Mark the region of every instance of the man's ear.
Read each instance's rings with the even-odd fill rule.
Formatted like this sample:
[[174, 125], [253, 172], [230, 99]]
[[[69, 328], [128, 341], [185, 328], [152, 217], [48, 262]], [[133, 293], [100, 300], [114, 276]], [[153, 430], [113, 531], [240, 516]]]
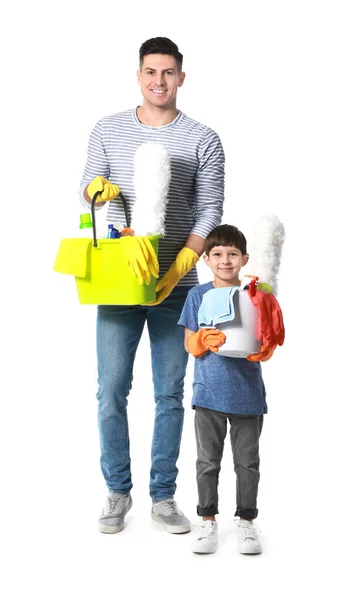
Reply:
[[207, 266], [209, 263], [209, 256], [205, 253], [204, 252], [203, 257], [204, 261], [206, 264]]
[[179, 76], [178, 87], [181, 87], [183, 85], [185, 78], [186, 74], [185, 72], [181, 72]]
[[141, 71], [139, 70], [137, 70], [137, 80], [140, 85], [141, 83]]
[[249, 259], [249, 255], [248, 254], [244, 254], [242, 257], [242, 265], [243, 267], [247, 264]]

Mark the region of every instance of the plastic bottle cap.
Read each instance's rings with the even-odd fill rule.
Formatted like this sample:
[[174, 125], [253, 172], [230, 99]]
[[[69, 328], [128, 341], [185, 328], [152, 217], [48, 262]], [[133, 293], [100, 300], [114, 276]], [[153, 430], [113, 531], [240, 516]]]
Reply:
[[93, 224], [91, 218], [91, 214], [89, 213], [83, 213], [85, 214], [80, 214], [80, 229], [86, 228], [93, 227]]

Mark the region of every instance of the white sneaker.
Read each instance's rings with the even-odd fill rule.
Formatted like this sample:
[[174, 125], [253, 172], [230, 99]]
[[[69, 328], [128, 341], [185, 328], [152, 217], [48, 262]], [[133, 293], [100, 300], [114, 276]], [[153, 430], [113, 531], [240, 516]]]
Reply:
[[238, 526], [237, 525], [239, 548], [239, 552], [242, 554], [260, 554], [262, 550], [261, 544], [258, 531], [253, 522], [254, 521], [243, 520], [245, 519], [239, 519]]
[[214, 553], [216, 551], [218, 544], [218, 525], [216, 521], [208, 520], [204, 520], [200, 526], [198, 536], [193, 543], [191, 547], [192, 552], [200, 554], [210, 553]]
[[99, 531], [103, 533], [117, 533], [124, 529], [124, 519], [127, 513], [130, 509], [132, 505], [132, 499], [130, 494], [125, 495], [118, 493], [110, 492], [107, 497], [105, 504], [98, 522]]
[[168, 499], [157, 502], [153, 502], [151, 514], [153, 520], [163, 525], [166, 531], [173, 534], [177, 534], [189, 532], [191, 530], [191, 526], [190, 522], [179, 508], [176, 502], [172, 497]]

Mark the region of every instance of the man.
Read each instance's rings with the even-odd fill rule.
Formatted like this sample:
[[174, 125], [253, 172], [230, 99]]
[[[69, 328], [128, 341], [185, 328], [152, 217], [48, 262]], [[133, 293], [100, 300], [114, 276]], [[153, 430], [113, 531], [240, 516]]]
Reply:
[[178, 469], [176, 465], [179, 453], [183, 422], [183, 387], [188, 355], [184, 348], [184, 331], [177, 323], [189, 289], [198, 283], [195, 265], [203, 251], [205, 237], [221, 220], [224, 196], [224, 153], [219, 137], [209, 128], [189, 118], [176, 107], [177, 90], [184, 84], [185, 74], [182, 70], [182, 55], [175, 44], [167, 38], [159, 37], [145, 41], [140, 48], [140, 69], [136, 72], [144, 102], [136, 108], [101, 119], [94, 128], [89, 141], [87, 161], [81, 185], [82, 202], [88, 207], [97, 191], [101, 192], [99, 206], [109, 200], [107, 220], [125, 223], [124, 209], [117, 195], [119, 186], [131, 212], [135, 201], [133, 158], [138, 147], [148, 141], [162, 144], [169, 153], [171, 161], [171, 176], [165, 220], [165, 237], [160, 240], [158, 256], [160, 269], [156, 301], [144, 306], [98, 306], [97, 330], [98, 380], [98, 417], [101, 451], [101, 466], [108, 490], [108, 497], [98, 522], [99, 530], [104, 533], [115, 533], [123, 530], [125, 517], [132, 504], [130, 491], [132, 487], [127, 416], [127, 397], [131, 388], [134, 358], [146, 321], [150, 338], [155, 401], [156, 405], [150, 478], [150, 493], [152, 500], [152, 518], [163, 525], [170, 534], [190, 531], [190, 522], [179, 509], [174, 499]]

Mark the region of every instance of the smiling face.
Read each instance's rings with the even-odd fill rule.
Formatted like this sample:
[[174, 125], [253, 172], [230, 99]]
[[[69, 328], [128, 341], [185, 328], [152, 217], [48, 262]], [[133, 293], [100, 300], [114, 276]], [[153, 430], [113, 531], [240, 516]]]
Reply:
[[174, 56], [162, 54], [149, 54], [144, 57], [141, 68], [137, 73], [138, 82], [144, 99], [143, 104], [147, 103], [152, 106], [167, 109], [176, 108], [176, 98], [178, 89], [183, 84], [185, 77], [185, 72], [179, 72]]
[[213, 272], [215, 278], [214, 281], [214, 287], [226, 287], [240, 285], [239, 275], [240, 269], [247, 264], [249, 258], [247, 254], [242, 254], [241, 250], [233, 246], [214, 246], [210, 251], [208, 255], [204, 255], [205, 262]]

